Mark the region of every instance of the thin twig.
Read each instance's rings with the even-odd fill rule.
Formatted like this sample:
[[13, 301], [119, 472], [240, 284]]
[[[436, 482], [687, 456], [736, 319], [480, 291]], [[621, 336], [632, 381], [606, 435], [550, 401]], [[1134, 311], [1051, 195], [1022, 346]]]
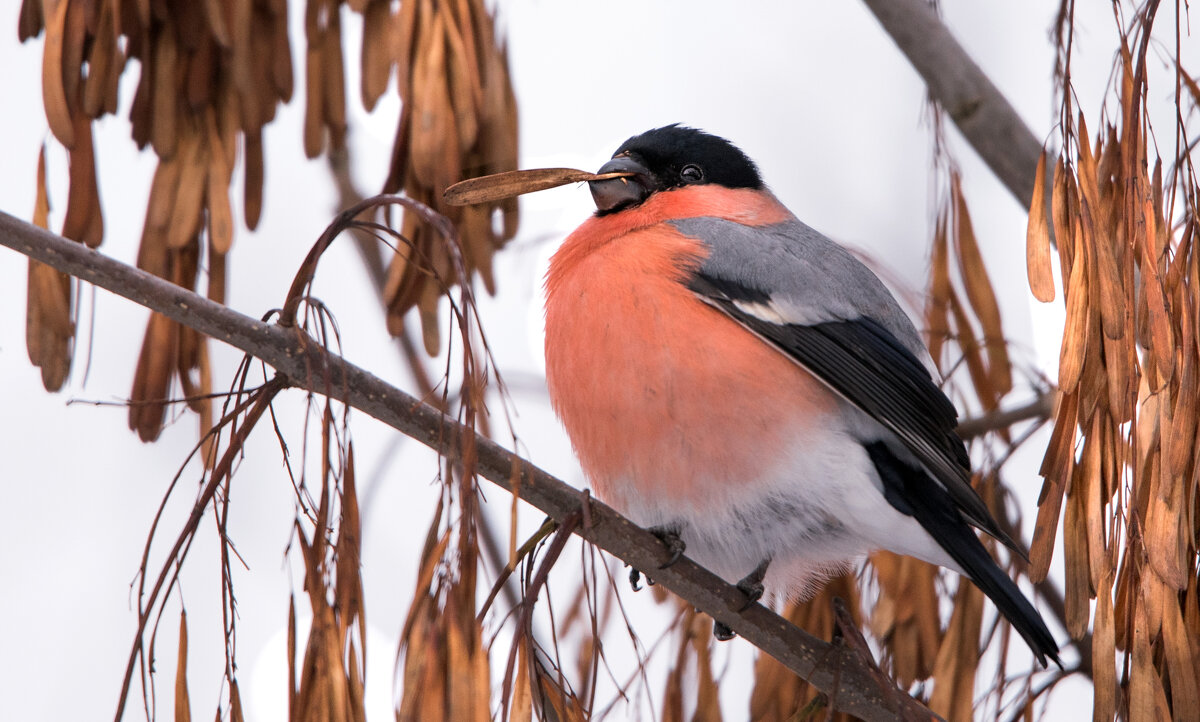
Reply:
[[996, 409], [960, 422], [956, 428], [956, 433], [965, 441], [972, 439], [990, 431], [1006, 429], [1017, 423], [1031, 419], [1046, 420], [1053, 414], [1056, 394], [1052, 391], [1039, 394], [1033, 401], [1011, 409]]

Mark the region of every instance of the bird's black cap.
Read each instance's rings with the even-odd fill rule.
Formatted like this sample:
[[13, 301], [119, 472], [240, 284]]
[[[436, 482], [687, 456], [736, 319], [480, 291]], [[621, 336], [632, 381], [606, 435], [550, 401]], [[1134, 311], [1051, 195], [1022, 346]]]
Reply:
[[692, 185], [713, 184], [729, 188], [762, 190], [764, 186], [756, 165], [746, 154], [724, 138], [690, 127], [674, 124], [644, 132], [625, 141], [614, 154], [612, 159], [600, 168], [599, 173], [620, 172], [633, 173], [631, 177], [590, 182], [590, 186], [600, 215], [611, 213], [639, 204], [653, 193]]
[[[731, 188], [763, 189], [763, 183], [756, 165], [745, 153], [725, 139], [698, 129], [677, 124], [673, 124], [644, 132], [625, 141], [612, 157], [629, 156], [643, 165], [659, 179], [660, 190], [698, 183], [709, 183]], [[703, 176], [698, 180], [683, 175], [684, 169], [691, 165], [697, 166]]]

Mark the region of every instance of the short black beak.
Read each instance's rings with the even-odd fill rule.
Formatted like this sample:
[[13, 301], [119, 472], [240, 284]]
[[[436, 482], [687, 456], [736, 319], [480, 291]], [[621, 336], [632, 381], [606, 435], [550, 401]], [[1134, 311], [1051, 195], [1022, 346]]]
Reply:
[[623, 172], [635, 174], [631, 176], [589, 182], [590, 189], [598, 211], [602, 214], [616, 211], [622, 208], [640, 203], [648, 197], [653, 190], [653, 177], [644, 166], [628, 157], [622, 156], [610, 160], [599, 169], [598, 173]]

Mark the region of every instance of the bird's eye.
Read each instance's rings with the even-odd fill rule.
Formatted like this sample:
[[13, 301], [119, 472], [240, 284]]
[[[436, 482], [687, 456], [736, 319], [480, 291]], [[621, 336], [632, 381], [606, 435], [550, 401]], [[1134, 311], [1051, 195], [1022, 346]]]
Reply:
[[705, 175], [699, 166], [692, 164], [688, 164], [683, 167], [680, 172], [680, 175], [683, 180], [688, 183], [696, 183], [702, 181]]

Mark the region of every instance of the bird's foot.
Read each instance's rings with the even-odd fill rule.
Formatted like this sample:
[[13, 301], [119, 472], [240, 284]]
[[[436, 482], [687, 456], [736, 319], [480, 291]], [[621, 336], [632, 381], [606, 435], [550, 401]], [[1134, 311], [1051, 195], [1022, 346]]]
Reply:
[[[640, 571], [635, 568], [631, 568], [629, 574], [629, 580], [632, 590], [635, 592], [641, 591], [642, 587], [640, 585], [643, 575]], [[654, 586], [655, 584], [654, 580], [646, 574], [644, 578], [647, 586]]]
[[[771, 559], [767, 559], [762, 562], [748, 575], [737, 583], [736, 587], [747, 597], [747, 602], [737, 611], [742, 612], [748, 609], [755, 603], [761, 599], [765, 591], [763, 581]], [[714, 619], [713, 633], [715, 638], [720, 641], [727, 641], [735, 637], [736, 633], [727, 625]]]
[[660, 540], [668, 549], [671, 553], [671, 557], [663, 564], [659, 568], [664, 569], [669, 567], [678, 562], [686, 549], [686, 544], [680, 536], [681, 529], [677, 526], [670, 526], [665, 525], [651, 527], [647, 530]]
[[743, 612], [761, 599], [765, 591], [763, 581], [771, 560], [768, 558], [760, 563], [752, 572], [736, 584], [737, 588], [748, 598], [744, 606], [740, 608], [738, 612]]

